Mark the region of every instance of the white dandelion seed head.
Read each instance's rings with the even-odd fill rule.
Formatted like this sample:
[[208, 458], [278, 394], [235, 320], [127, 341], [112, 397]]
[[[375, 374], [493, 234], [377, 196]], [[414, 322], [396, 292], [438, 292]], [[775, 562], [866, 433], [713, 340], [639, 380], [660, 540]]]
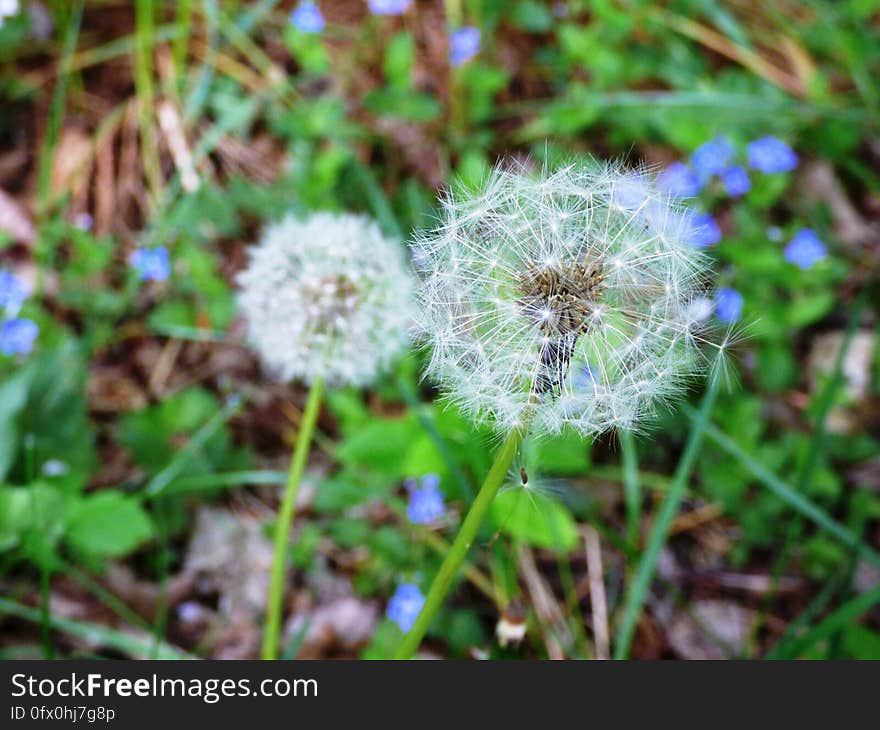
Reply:
[[367, 385], [386, 368], [407, 344], [413, 322], [413, 280], [400, 244], [385, 237], [376, 223], [360, 215], [321, 212], [300, 219], [292, 215], [266, 228], [258, 245], [250, 248], [248, 267], [237, 276], [239, 307], [247, 322], [247, 339], [270, 371], [281, 379], [311, 382], [323, 376], [330, 385]]
[[450, 399], [475, 420], [490, 422], [503, 432], [529, 424], [535, 433], [555, 433], [567, 425], [588, 436], [614, 428], [637, 429], [657, 403], [680, 395], [688, 378], [706, 367], [699, 348], [706, 324], [701, 305], [708, 268], [707, 256], [687, 242], [693, 231], [688, 211], [658, 189], [649, 170], [626, 171], [617, 164], [582, 163], [533, 173], [521, 165], [498, 166], [477, 194], [450, 192], [444, 197], [439, 226], [416, 239], [414, 256], [420, 275], [420, 328], [433, 347], [427, 373], [444, 387]]

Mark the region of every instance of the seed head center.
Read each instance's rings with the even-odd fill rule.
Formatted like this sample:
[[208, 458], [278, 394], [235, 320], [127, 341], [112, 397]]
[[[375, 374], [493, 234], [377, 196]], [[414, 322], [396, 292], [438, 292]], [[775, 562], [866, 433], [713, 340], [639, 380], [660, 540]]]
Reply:
[[312, 310], [312, 315], [316, 330], [320, 332], [331, 332], [338, 328], [340, 322], [345, 320], [354, 313], [359, 304], [359, 295], [357, 286], [344, 274], [315, 281], [303, 289]]
[[603, 269], [601, 262], [587, 259], [568, 263], [541, 264], [530, 261], [519, 275], [519, 300], [523, 313], [538, 326], [545, 335], [558, 337], [569, 336], [577, 337], [588, 330], [591, 316], [600, 298]]

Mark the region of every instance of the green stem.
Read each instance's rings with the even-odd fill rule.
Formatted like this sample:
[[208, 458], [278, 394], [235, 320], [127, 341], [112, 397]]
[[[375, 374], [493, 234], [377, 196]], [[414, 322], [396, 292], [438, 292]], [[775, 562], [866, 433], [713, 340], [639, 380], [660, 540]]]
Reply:
[[289, 538], [299, 486], [315, 428], [323, 389], [323, 379], [318, 378], [311, 385], [296, 441], [282, 503], [275, 528], [273, 561], [271, 573], [266, 622], [262, 651], [262, 659], [277, 659], [278, 653], [284, 580]]
[[638, 549], [640, 535], [641, 509], [642, 500], [638, 469], [638, 457], [634, 438], [630, 431], [621, 431], [620, 438], [622, 457], [626, 511], [626, 533], [627, 541], [634, 550]]
[[506, 439], [497, 454], [495, 460], [438, 572], [431, 585], [423, 607], [410, 631], [405, 637], [394, 658], [399, 659], [409, 659], [415, 652], [448, 591], [452, 581], [460, 568], [496, 494], [503, 483], [514, 457], [520, 446], [525, 435], [523, 431], [513, 431]]

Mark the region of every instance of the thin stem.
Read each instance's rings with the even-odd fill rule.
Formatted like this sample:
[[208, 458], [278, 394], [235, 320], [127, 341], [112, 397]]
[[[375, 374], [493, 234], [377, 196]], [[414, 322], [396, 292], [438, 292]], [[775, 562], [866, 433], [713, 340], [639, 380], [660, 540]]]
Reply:
[[641, 508], [642, 500], [638, 469], [638, 457], [634, 438], [630, 431], [621, 431], [620, 438], [623, 470], [624, 490], [626, 510], [626, 533], [627, 541], [634, 550], [638, 549], [641, 517]]
[[265, 630], [262, 651], [262, 659], [276, 659], [278, 655], [282, 602], [288, 543], [299, 486], [313, 436], [323, 390], [323, 379], [319, 378], [312, 383], [301, 421], [282, 502], [275, 528], [273, 564], [272, 564]]
[[152, 204], [157, 203], [161, 185], [161, 166], [159, 160], [154, 115], [153, 60], [154, 38], [154, 20], [155, 10], [153, 0], [138, 0], [136, 4], [136, 32], [135, 83], [139, 106], [139, 113], [142, 154]]
[[54, 658], [54, 650], [51, 637], [51, 624], [52, 618], [50, 585], [51, 587], [51, 568], [44, 559], [41, 561], [40, 582], [40, 636], [44, 659], [50, 660]]
[[410, 631], [405, 637], [395, 656], [395, 659], [409, 659], [415, 652], [448, 591], [453, 580], [465, 558], [494, 498], [502, 484], [515, 455], [521, 444], [525, 434], [518, 430], [509, 434], [497, 454], [494, 462], [471, 507], [430, 588], [423, 607]]

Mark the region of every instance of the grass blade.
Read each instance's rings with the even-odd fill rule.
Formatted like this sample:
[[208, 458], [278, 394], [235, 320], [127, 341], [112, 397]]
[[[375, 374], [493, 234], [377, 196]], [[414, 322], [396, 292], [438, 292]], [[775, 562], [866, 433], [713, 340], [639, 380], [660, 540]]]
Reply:
[[[850, 530], [835, 520], [824, 510], [778, 477], [712, 424], [707, 424], [705, 431], [708, 438], [748, 470], [752, 476], [797, 512], [838, 539], [848, 547], [860, 550], [863, 557], [875, 566], [880, 566], [880, 553], [867, 546]], [[698, 417], [692, 410], [688, 409], [692, 418]]]
[[709, 378], [708, 385], [672, 481], [650, 533], [645, 550], [641, 557], [635, 577], [631, 584], [625, 600], [623, 619], [616, 635], [614, 654], [615, 659], [627, 658], [637, 623], [655, 572], [660, 552], [667, 539], [670, 527], [683, 497], [695, 463], [704, 434], [709, 423], [709, 416], [717, 395], [719, 385], [718, 378]]
[[[136, 636], [102, 626], [52, 615], [50, 619], [52, 629], [114, 649], [132, 657], [143, 658], [150, 656], [152, 643], [149, 637], [141, 639]], [[40, 623], [40, 612], [36, 609], [0, 596], [0, 615], [9, 615], [33, 623]], [[157, 659], [188, 659], [193, 657], [182, 651], [164, 642], [160, 645]]]

